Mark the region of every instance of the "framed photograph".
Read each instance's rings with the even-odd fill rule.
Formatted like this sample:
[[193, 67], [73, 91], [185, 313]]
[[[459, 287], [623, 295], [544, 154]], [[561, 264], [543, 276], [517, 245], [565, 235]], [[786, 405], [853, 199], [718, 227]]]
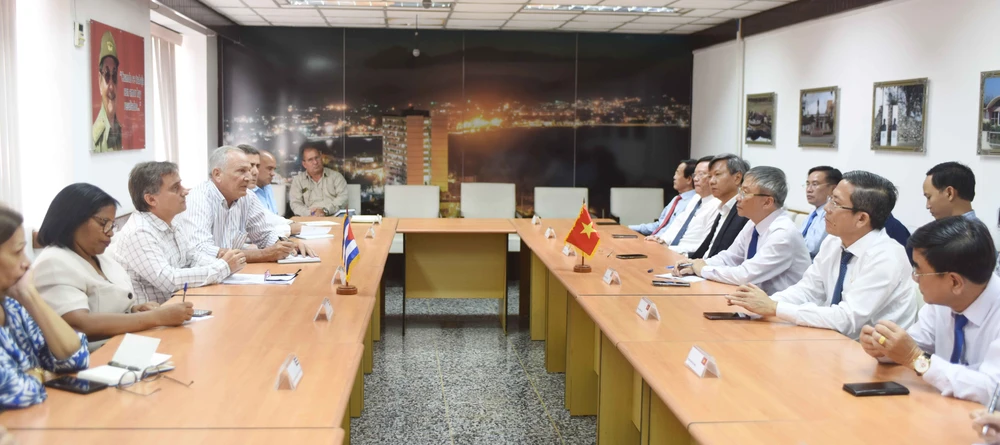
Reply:
[[875, 83], [873, 97], [872, 150], [893, 150], [919, 152], [925, 152], [927, 88], [928, 84], [927, 78]]
[[834, 87], [801, 90], [800, 95], [799, 146], [805, 147], [837, 148], [837, 116], [839, 93], [838, 87]]
[[774, 146], [776, 106], [776, 93], [759, 94], [747, 95], [746, 104], [746, 118], [745, 143], [752, 145]]
[[1000, 155], [1000, 71], [981, 72], [981, 91], [979, 104], [980, 112], [980, 121], [977, 130], [980, 134], [978, 140], [978, 155]]

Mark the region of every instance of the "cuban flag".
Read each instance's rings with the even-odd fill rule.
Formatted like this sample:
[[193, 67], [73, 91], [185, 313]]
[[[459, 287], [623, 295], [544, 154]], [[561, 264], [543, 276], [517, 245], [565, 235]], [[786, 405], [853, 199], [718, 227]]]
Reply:
[[343, 257], [345, 272], [346, 274], [345, 281], [349, 280], [351, 265], [359, 256], [360, 252], [351, 228], [350, 221], [350, 213], [346, 213], [344, 222], [343, 251]]

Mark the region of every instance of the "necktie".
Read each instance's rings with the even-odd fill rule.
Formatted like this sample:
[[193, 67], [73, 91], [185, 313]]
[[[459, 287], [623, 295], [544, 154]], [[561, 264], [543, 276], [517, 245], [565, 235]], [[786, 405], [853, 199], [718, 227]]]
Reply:
[[720, 213], [716, 218], [713, 223], [711, 230], [706, 239], [703, 243], [708, 242], [708, 250], [704, 253], [704, 257], [707, 258], [712, 244], [715, 238], [716, 230], [718, 227], [721, 220], [722, 214]]
[[677, 245], [682, 239], [691, 221], [695, 215], [702, 204], [703, 199], [699, 199], [689, 216], [674, 239], [671, 243], [671, 245]]
[[661, 224], [653, 231], [651, 235], [655, 235], [661, 231], [669, 222], [681, 198], [679, 194], [673, 200], [673, 202], [668, 212], [661, 222]]
[[831, 306], [834, 306], [838, 304], [842, 301], [842, 296], [843, 286], [847, 270], [848, 263], [854, 255], [844, 249], [841, 256], [839, 275], [834, 290]]
[[747, 260], [754, 258], [757, 251], [757, 247], [758, 243], [759, 235], [758, 231], [754, 228], [749, 246], [748, 247]]
[[968, 322], [968, 318], [966, 316], [959, 314], [954, 314], [955, 327], [954, 338], [954, 345], [951, 357], [950, 362], [954, 364], [960, 364], [963, 355], [965, 339], [964, 338], [964, 328]]
[[804, 235], [805, 237], [810, 227], [817, 215], [818, 210], [814, 210], [810, 215], [810, 216], [802, 232], [803, 237]]

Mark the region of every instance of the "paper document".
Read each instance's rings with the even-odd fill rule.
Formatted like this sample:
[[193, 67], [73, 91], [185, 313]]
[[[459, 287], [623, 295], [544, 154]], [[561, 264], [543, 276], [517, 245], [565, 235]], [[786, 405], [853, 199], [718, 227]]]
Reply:
[[377, 215], [356, 215], [351, 218], [351, 222], [358, 223], [374, 223], [380, 221], [380, 217]]
[[156, 351], [161, 339], [133, 334], [125, 334], [125, 336], [112, 358], [112, 361], [123, 366], [141, 369], [161, 363], [151, 363], [156, 356]]
[[312, 227], [328, 227], [337, 226], [339, 223], [332, 221], [312, 221], [308, 222], [303, 222], [302, 225]]
[[655, 275], [656, 278], [669, 279], [667, 280], [681, 281], [691, 283], [696, 283], [700, 282], [705, 281], [705, 279], [694, 275], [679, 277], [674, 276], [673, 274], [668, 273], [664, 274]]
[[301, 230], [299, 235], [307, 236], [320, 235], [325, 235], [329, 234], [330, 230], [330, 226], [302, 226]]
[[325, 234], [307, 235], [299, 234], [294, 237], [305, 240], [324, 239], [334, 238], [334, 235], [330, 234]]
[[282, 281], [276, 280], [280, 277], [271, 277], [271, 280], [265, 280], [265, 274], [233, 274], [222, 282], [222, 284], [241, 285], [259, 285], [263, 284], [268, 285], [291, 285], [294, 281], [294, 277], [289, 277], [288, 281]]
[[293, 255], [277, 261], [280, 264], [305, 263], [317, 263], [322, 261], [318, 256], [316, 257], [311, 257], [300, 255]]

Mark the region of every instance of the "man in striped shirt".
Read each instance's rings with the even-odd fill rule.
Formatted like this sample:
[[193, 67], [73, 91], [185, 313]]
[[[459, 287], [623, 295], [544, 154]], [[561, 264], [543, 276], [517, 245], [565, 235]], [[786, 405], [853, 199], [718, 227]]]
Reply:
[[[211, 171], [209, 180], [193, 188], [188, 197], [188, 210], [181, 215], [181, 222], [192, 239], [195, 248], [207, 254], [220, 257], [230, 250], [243, 250], [248, 262], [273, 262], [299, 252], [306, 255], [316, 256], [312, 250], [299, 240], [291, 241], [280, 237], [267, 220], [266, 210], [257, 199], [245, 199], [251, 180], [251, 164], [246, 154], [237, 147], [223, 146], [212, 152], [209, 161]], [[258, 249], [244, 249], [243, 240], [255, 245]]]

